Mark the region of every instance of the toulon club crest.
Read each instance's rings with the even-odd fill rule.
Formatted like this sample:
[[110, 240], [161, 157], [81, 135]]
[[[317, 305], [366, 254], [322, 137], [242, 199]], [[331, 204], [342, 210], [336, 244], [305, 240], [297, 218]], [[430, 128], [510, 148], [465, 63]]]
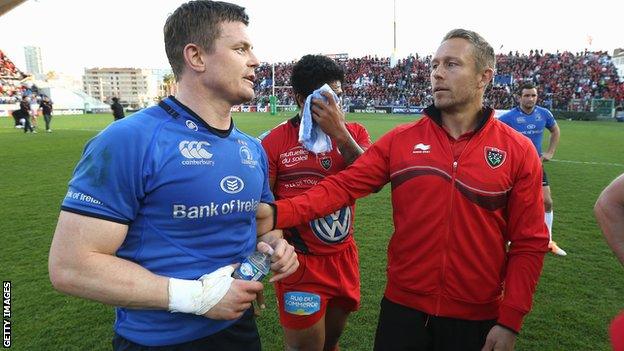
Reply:
[[484, 150], [485, 152], [485, 159], [487, 164], [493, 169], [495, 169], [499, 167], [505, 162], [506, 158], [506, 152], [502, 150], [498, 149], [494, 147], [490, 147], [486, 146]]

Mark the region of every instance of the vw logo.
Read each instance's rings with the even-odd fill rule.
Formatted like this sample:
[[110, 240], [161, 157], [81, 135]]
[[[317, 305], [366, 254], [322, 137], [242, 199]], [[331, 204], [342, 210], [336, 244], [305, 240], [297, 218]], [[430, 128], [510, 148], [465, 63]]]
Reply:
[[221, 180], [220, 185], [221, 189], [225, 192], [230, 194], [234, 194], [238, 193], [243, 190], [244, 186], [244, 183], [241, 178], [234, 176], [226, 176]]
[[190, 120], [186, 120], [186, 126], [190, 129], [195, 130], [193, 131], [198, 131], [198, 127], [196, 123]]

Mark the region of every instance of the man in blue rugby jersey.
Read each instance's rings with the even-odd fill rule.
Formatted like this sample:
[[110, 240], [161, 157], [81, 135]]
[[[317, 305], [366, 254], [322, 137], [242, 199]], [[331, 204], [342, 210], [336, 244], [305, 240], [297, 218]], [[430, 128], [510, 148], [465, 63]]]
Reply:
[[[543, 163], [552, 159], [558, 145], [560, 136], [560, 130], [551, 112], [547, 109], [536, 105], [538, 95], [536, 86], [531, 83], [523, 83], [519, 90], [519, 105], [500, 117], [499, 120], [510, 126], [530, 139], [534, 145]], [[556, 242], [552, 240], [553, 208], [553, 201], [547, 175], [542, 167], [543, 173], [542, 184], [545, 213], [545, 221], [549, 231], [550, 237], [549, 248], [552, 253], [561, 256], [567, 256], [566, 252], [558, 246]], [[542, 153], [542, 141], [544, 133], [544, 129], [548, 129], [550, 133], [550, 137], [547, 151]]]
[[233, 266], [257, 249], [268, 251], [267, 244], [274, 249], [271, 268], [276, 273], [270, 281], [276, 281], [294, 272], [299, 267], [294, 248], [281, 237], [281, 232], [270, 232], [257, 238], [255, 217], [258, 204], [273, 200], [268, 184], [267, 159], [259, 142], [235, 128], [230, 112], [232, 106], [254, 98], [254, 70], [259, 64], [246, 31], [248, 20], [244, 8], [224, 2], [192, 1], [182, 5], [168, 18], [164, 27], [165, 49], [178, 83], [178, 93], [155, 106], [112, 124], [88, 143], [70, 181], [50, 250], [49, 271], [53, 286], [62, 292], [116, 306], [113, 345], [114, 350], [137, 350], [156, 346], [160, 350], [260, 350], [259, 335], [249, 307], [263, 287], [262, 283], [232, 279]]

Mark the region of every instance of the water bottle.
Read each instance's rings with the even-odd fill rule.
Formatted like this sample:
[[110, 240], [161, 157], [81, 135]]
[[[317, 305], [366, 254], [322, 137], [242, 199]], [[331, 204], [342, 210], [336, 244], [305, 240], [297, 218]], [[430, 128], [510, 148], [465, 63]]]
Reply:
[[267, 253], [256, 251], [251, 255], [245, 258], [240, 265], [234, 272], [232, 275], [235, 279], [239, 279], [253, 281], [260, 281], [270, 272], [271, 256], [273, 253], [273, 249], [267, 245]]

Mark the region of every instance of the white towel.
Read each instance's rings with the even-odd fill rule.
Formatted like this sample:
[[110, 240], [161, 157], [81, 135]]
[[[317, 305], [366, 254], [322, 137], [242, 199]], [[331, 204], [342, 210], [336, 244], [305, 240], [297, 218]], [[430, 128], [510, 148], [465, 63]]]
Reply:
[[298, 141], [308, 150], [316, 154], [332, 151], [332, 143], [330, 138], [313, 119], [312, 116], [311, 107], [312, 99], [322, 99], [326, 102], [328, 102], [327, 98], [320, 93], [326, 91], [331, 93], [335, 101], [339, 101], [338, 97], [330, 87], [326, 83], [322, 87], [316, 90], [307, 97], [303, 108], [299, 130], [299, 134]]

